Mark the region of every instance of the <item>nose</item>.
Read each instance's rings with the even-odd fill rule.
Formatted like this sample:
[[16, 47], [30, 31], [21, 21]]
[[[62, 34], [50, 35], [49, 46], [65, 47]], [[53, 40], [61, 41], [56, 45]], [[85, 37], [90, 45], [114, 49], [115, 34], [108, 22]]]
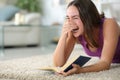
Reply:
[[73, 23], [74, 22], [72, 18], [69, 18], [68, 21], [69, 23]]

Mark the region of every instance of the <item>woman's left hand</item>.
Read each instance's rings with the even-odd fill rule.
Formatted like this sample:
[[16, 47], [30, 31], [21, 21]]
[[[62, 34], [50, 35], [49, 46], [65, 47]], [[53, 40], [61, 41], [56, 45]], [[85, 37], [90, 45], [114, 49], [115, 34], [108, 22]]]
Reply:
[[67, 72], [65, 72], [63, 71], [58, 74], [61, 74], [65, 76], [68, 76], [74, 74], [79, 74], [81, 69], [81, 67], [80, 66], [76, 64], [72, 64], [73, 68]]

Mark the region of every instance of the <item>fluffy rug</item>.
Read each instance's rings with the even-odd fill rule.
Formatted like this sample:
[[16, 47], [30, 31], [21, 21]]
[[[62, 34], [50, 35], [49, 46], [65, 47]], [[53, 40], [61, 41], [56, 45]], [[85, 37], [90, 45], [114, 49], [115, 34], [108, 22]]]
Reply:
[[[26, 58], [20, 59], [16, 59], [5, 61], [0, 61], [0, 80], [120, 80], [120, 64], [113, 64], [111, 65], [111, 69], [109, 70], [97, 72], [85, 73], [80, 74], [76, 74], [65, 77], [61, 75], [56, 75], [52, 72], [50, 71], [46, 71], [38, 70], [38, 68], [45, 66], [51, 66], [52, 64], [52, 54], [48, 54], [44, 55], [40, 55]], [[99, 59], [95, 58], [92, 58], [86, 65], [92, 64], [94, 63]], [[77, 51], [73, 52], [73, 55], [70, 56], [72, 56], [76, 54], [83, 53], [82, 51]]]

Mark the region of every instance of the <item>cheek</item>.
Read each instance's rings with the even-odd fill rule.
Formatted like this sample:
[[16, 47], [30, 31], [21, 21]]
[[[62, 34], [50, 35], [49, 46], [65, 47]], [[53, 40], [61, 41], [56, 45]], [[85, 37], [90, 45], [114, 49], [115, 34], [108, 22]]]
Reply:
[[82, 24], [80, 27], [79, 25], [79, 30], [82, 32], [84, 32], [84, 28]]
[[80, 37], [78, 36], [83, 35], [84, 30], [82, 26], [80, 26], [78, 31], [75, 33], [74, 32], [74, 37]]
[[79, 29], [77, 32], [77, 33], [74, 34], [75, 37], [80, 37], [78, 36], [83, 35], [84, 29], [84, 28], [83, 24], [81, 20], [77, 20], [79, 21], [76, 21], [76, 23]]
[[77, 32], [78, 35], [82, 35], [84, 31], [82, 27], [80, 27], [78, 33]]
[[83, 25], [79, 24], [78, 28], [79, 27], [78, 35], [82, 35], [84, 31], [84, 29]]
[[79, 28], [80, 33], [81, 32], [84, 32], [84, 28], [83, 23], [79, 21], [77, 24]]
[[83, 24], [81, 20], [77, 20], [76, 23], [78, 26], [83, 26]]

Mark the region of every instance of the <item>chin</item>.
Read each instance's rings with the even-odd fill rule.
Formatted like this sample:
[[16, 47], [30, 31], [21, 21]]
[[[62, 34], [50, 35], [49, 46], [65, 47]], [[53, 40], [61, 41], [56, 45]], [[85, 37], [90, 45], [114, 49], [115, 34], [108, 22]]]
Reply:
[[73, 35], [75, 38], [79, 37], [79, 34], [75, 34]]
[[80, 36], [81, 35], [83, 34], [78, 32], [76, 33], [75, 33], [72, 35], [76, 38]]

